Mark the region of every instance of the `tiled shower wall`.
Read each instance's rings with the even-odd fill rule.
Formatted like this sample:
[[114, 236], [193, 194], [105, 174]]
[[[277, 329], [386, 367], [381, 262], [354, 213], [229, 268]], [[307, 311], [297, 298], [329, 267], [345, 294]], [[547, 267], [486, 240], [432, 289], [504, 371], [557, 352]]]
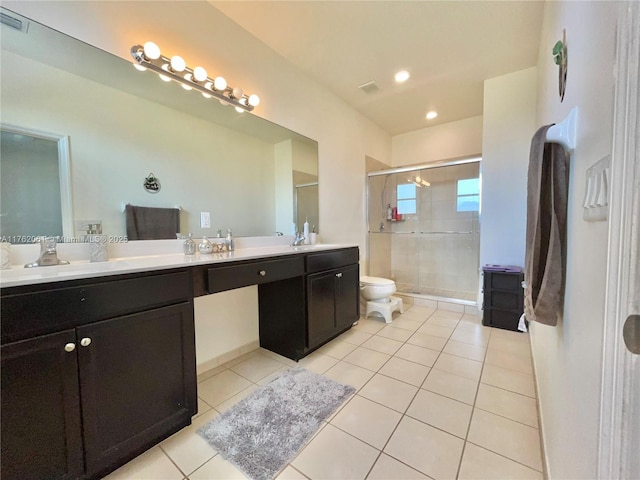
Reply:
[[[474, 301], [477, 297], [479, 260], [479, 212], [457, 212], [457, 179], [479, 178], [479, 162], [467, 164], [427, 169], [411, 172], [369, 177], [369, 221], [370, 275], [394, 279], [399, 291], [434, 295]], [[397, 184], [405, 183], [416, 174], [429, 182], [430, 186], [417, 189], [417, 214], [405, 215], [402, 222], [390, 222], [385, 220], [387, 204], [395, 205]]]

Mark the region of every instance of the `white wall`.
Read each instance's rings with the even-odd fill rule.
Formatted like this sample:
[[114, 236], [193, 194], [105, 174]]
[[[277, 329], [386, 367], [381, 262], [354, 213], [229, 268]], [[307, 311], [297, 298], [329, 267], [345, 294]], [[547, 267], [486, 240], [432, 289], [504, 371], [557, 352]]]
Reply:
[[536, 130], [535, 120], [536, 110], [536, 67], [486, 80], [484, 86], [483, 140], [481, 170], [482, 180], [480, 244], [480, 264], [503, 264], [524, 266], [526, 222], [527, 172], [531, 139]]
[[483, 124], [482, 115], [439, 125], [394, 136], [392, 140], [392, 167], [398, 167], [480, 155], [482, 148], [482, 134]]
[[[361, 257], [366, 243], [365, 212], [365, 155], [387, 163], [391, 162], [391, 140], [389, 135], [327, 90], [320, 86], [206, 2], [163, 2], [3, 1], [3, 6], [128, 60], [131, 46], [153, 39], [163, 51], [171, 55], [180, 54], [188, 65], [203, 65], [208, 71], [223, 75], [230, 85], [242, 87], [245, 91], [258, 93], [262, 102], [254, 112], [258, 115], [317, 141], [319, 145], [319, 168], [320, 228], [322, 241], [326, 243], [347, 243], [360, 245]], [[222, 338], [229, 333], [225, 322], [220, 321], [218, 335]], [[251, 303], [254, 297], [242, 292], [244, 300], [236, 299], [234, 304]], [[226, 353], [217, 347], [208, 353], [211, 358]], [[244, 313], [241, 322], [247, 326], [252, 319]], [[197, 314], [196, 323], [197, 332], [203, 324]], [[205, 360], [198, 358], [199, 365]]]
[[[608, 222], [585, 222], [582, 218], [582, 205], [585, 189], [585, 173], [588, 167], [610, 152], [612, 143], [615, 34], [619, 2], [567, 2], [546, 2], [538, 63], [538, 125], [553, 123], [563, 119], [574, 106], [579, 107], [577, 145], [571, 161], [568, 221], [567, 266], [564, 317], [556, 328], [534, 323], [531, 329], [533, 354], [538, 387], [543, 438], [546, 450], [549, 478], [596, 478], [604, 310]], [[567, 87], [564, 102], [560, 103], [557, 91], [558, 71], [552, 60], [551, 51], [556, 41], [562, 38], [563, 27], [567, 31], [568, 63]]]

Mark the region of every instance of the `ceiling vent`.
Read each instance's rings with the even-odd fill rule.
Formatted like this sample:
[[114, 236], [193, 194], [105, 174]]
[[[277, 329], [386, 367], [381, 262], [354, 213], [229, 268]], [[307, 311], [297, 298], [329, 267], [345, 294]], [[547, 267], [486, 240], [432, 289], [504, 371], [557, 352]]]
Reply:
[[29, 22], [13, 16], [7, 14], [3, 12], [0, 12], [0, 23], [14, 29], [22, 32], [27, 34]]
[[370, 81], [359, 86], [357, 87], [367, 94], [371, 95], [376, 93], [380, 91], [380, 87], [377, 85], [375, 81]]

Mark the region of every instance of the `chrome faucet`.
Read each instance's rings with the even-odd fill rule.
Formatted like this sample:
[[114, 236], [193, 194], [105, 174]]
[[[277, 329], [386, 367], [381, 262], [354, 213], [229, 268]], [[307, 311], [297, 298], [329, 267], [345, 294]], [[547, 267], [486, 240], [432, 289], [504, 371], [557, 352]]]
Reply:
[[39, 237], [37, 241], [40, 245], [40, 255], [37, 261], [25, 265], [25, 268], [31, 268], [41, 266], [66, 265], [70, 263], [67, 261], [58, 259], [56, 248], [56, 237]]
[[305, 238], [302, 232], [296, 232], [296, 235], [294, 240], [291, 246], [298, 246], [303, 245]]

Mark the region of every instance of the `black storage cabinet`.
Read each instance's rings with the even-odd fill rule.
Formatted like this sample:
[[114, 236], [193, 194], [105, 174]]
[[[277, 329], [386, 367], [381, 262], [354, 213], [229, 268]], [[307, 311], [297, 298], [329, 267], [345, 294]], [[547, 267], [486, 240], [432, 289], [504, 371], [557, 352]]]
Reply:
[[504, 272], [488, 270], [483, 269], [483, 273], [484, 281], [483, 285], [484, 295], [483, 300], [484, 304], [483, 325], [505, 329], [514, 331], [518, 331], [518, 325], [520, 317], [523, 313], [524, 297], [522, 285], [524, 278], [523, 272]]

